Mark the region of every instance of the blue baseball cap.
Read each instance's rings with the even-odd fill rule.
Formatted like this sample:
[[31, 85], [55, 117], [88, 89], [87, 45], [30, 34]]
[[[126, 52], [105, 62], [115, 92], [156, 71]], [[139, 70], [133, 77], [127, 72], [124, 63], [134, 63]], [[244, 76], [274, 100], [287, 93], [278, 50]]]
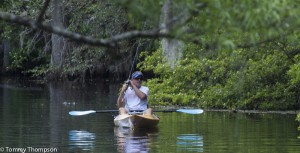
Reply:
[[132, 75], [132, 79], [133, 79], [140, 77], [144, 77], [143, 76], [142, 72], [138, 71], [134, 72]]

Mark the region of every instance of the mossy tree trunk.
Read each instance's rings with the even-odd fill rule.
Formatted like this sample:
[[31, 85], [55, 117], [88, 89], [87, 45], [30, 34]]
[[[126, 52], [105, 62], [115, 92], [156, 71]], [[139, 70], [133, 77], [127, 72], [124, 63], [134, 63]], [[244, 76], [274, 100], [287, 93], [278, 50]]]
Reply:
[[9, 53], [11, 50], [10, 44], [9, 41], [5, 40], [2, 41], [3, 45], [2, 43], [3, 47], [3, 68], [6, 69], [9, 65]]
[[[51, 66], [55, 68], [61, 69], [63, 67], [63, 63], [66, 56], [67, 52], [69, 49], [67, 40], [63, 37], [56, 34], [52, 34], [51, 39], [52, 45], [51, 62]], [[65, 19], [64, 14], [64, 10], [63, 1], [61, 0], [54, 0], [52, 3], [53, 11], [51, 12], [52, 24], [60, 28], [64, 28]]]
[[[167, 60], [167, 63], [173, 68], [174, 68], [176, 61], [180, 59], [182, 55], [182, 51], [183, 49], [184, 43], [178, 40], [174, 39], [164, 38], [161, 43], [164, 56]], [[167, 0], [163, 6], [162, 11], [161, 18], [161, 22], [164, 32], [170, 32], [173, 24], [169, 24], [173, 21], [171, 21], [174, 16], [173, 7], [173, 0]]]

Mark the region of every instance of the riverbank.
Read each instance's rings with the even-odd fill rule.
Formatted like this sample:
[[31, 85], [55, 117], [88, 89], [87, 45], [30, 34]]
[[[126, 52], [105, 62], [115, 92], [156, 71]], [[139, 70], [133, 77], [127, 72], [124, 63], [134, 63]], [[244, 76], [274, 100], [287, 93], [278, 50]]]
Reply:
[[269, 110], [270, 111], [264, 110], [238, 110], [220, 109], [209, 109], [193, 107], [181, 106], [183, 107], [177, 106], [153, 106], [151, 107], [156, 110], [160, 110], [177, 109], [182, 109], [180, 108], [189, 109], [203, 109], [204, 111], [211, 112], [224, 112], [241, 113], [252, 113], [269, 114], [296, 114], [300, 113], [300, 110]]
[[217, 111], [222, 111], [226, 112], [239, 113], [253, 113], [268, 114], [296, 114], [300, 113], [300, 110], [287, 110], [281, 111], [283, 110], [278, 111], [280, 110], [276, 111], [277, 110], [273, 111], [275, 110], [271, 111], [261, 110], [234, 110], [218, 109], [204, 109], [204, 111], [212, 111], [210, 112]]
[[[98, 78], [99, 79], [91, 80], [89, 81], [84, 84], [84, 83], [68, 81], [57, 81], [58, 84], [61, 84], [63, 89], [67, 88], [69, 90], [63, 90], [65, 91], [69, 91], [73, 89], [78, 89], [82, 90], [83, 89], [88, 90], [88, 88], [96, 88], [91, 92], [98, 92], [107, 86], [112, 86], [108, 89], [104, 89], [108, 92], [112, 92], [109, 94], [113, 95], [117, 95], [117, 92], [120, 86], [121, 86], [121, 82], [114, 81], [106, 79], [102, 79]], [[31, 90], [36, 90], [38, 86], [39, 87], [41, 87], [37, 89], [42, 90], [42, 86], [47, 86], [47, 83], [42, 81], [29, 78], [25, 77], [2, 77], [4, 76], [0, 77], [0, 86], [7, 88], [23, 87], [30, 87]], [[200, 108], [206, 111], [219, 111], [237, 113], [259, 113], [263, 114], [266, 113], [270, 114], [274, 113], [279, 114], [296, 114], [300, 113], [300, 110], [268, 110], [270, 111], [262, 110], [241, 110], [219, 109], [212, 109]], [[155, 110], [159, 110], [178, 109], [182, 108], [189, 109], [195, 109], [195, 107], [181, 106], [152, 106], [150, 101], [150, 107], [151, 107]], [[116, 97], [112, 99], [116, 99], [118, 97]], [[99, 87], [101, 86], [102, 88]]]

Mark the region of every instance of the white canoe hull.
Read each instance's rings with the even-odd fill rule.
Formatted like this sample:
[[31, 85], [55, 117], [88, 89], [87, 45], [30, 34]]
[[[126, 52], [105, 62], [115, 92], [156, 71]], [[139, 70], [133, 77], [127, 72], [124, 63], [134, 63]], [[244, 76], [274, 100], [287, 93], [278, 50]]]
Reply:
[[130, 128], [133, 127], [132, 122], [130, 120], [130, 116], [132, 115], [125, 114], [124, 115], [120, 115], [116, 116], [116, 119], [115, 117], [114, 122], [115, 126], [122, 127], [126, 127]]
[[159, 122], [159, 118], [157, 116], [153, 115], [134, 115], [124, 114], [122, 115], [118, 115], [114, 120], [115, 126], [124, 127], [133, 128], [137, 128], [152, 127], [157, 126], [157, 125]]

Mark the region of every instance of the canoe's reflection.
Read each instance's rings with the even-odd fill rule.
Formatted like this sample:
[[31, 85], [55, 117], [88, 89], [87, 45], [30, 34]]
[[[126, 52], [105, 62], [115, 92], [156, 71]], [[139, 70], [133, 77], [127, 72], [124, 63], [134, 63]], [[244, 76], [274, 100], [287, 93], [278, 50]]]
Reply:
[[158, 135], [158, 128], [144, 129], [137, 130], [133, 130], [129, 128], [117, 127], [115, 127], [114, 130], [115, 137], [117, 142], [117, 148], [118, 152], [132, 153], [133, 152], [148, 152], [150, 147], [153, 142], [153, 141]]

